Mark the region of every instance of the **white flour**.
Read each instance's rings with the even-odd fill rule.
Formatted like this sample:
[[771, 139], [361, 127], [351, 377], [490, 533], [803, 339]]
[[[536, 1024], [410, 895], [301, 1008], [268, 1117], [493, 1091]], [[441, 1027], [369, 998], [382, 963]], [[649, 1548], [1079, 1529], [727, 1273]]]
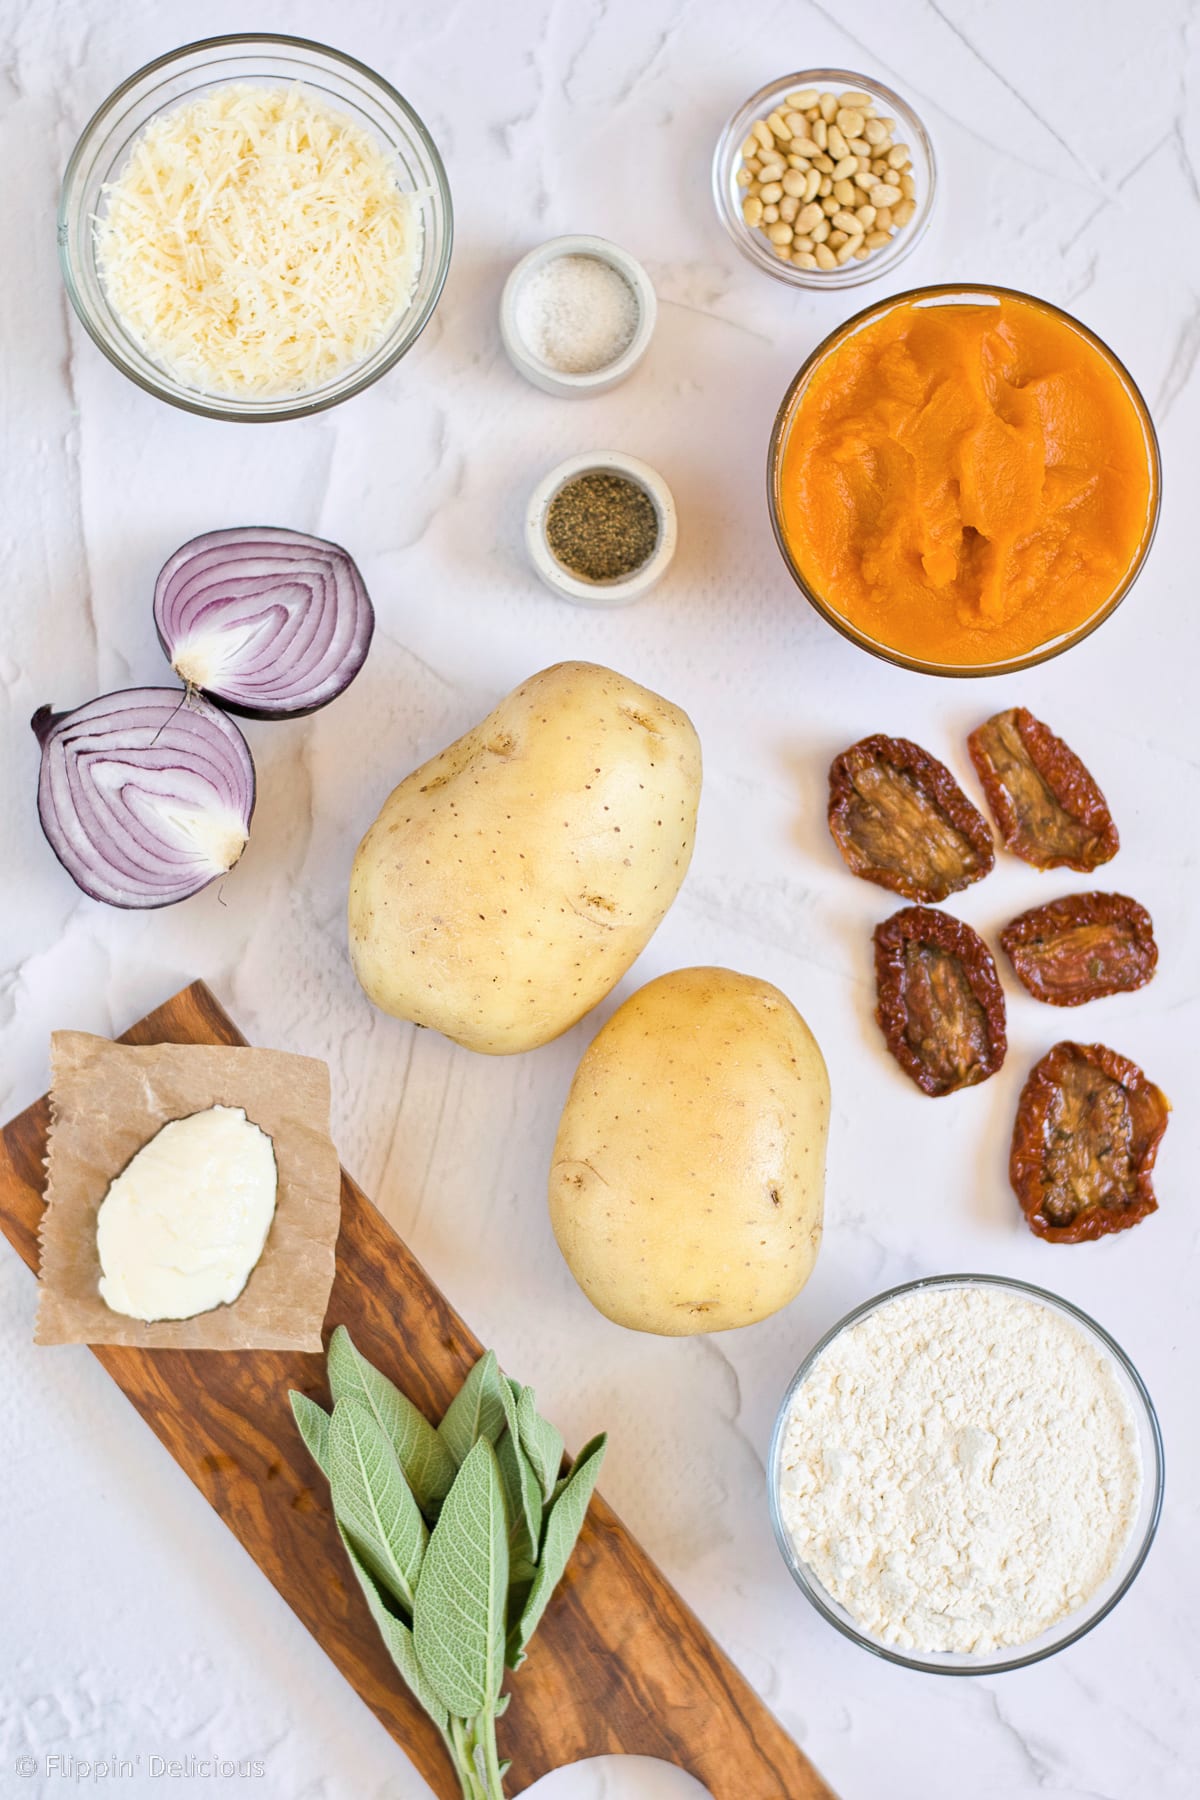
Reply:
[[1027, 1642], [1085, 1603], [1111, 1572], [1137, 1518], [1142, 1472], [1135, 1420], [1112, 1363], [1068, 1318], [1027, 1297], [990, 1287], [924, 1289], [901, 1295], [845, 1332], [825, 1351], [792, 1400], [781, 1460], [781, 1514], [798, 1555], [862, 1629], [891, 1645], [923, 1652], [983, 1652]]

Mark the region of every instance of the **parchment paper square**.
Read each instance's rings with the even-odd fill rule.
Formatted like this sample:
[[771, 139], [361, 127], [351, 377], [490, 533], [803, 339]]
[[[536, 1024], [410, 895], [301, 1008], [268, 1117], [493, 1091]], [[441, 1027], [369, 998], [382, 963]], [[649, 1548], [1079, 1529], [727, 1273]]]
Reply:
[[[47, 1206], [40, 1229], [40, 1291], [34, 1338], [38, 1344], [77, 1342], [156, 1348], [223, 1350], [261, 1348], [317, 1351], [334, 1272], [334, 1253], [340, 1219], [340, 1167], [329, 1131], [330, 1083], [327, 1065], [315, 1059], [259, 1048], [167, 1044], [135, 1047], [79, 1032], [57, 1032], [51, 1039], [51, 1123], [47, 1159]], [[260, 1259], [238, 1299], [190, 1319], [149, 1323], [112, 1311], [100, 1297], [96, 1225], [98, 1210], [111, 1181], [164, 1124], [218, 1104], [239, 1108], [272, 1138], [278, 1172], [276, 1212]]]

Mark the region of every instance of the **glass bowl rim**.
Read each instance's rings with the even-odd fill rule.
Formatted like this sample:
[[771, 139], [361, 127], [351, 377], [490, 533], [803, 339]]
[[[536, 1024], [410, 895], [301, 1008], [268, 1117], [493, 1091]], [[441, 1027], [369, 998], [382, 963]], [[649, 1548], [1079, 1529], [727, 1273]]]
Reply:
[[[790, 286], [812, 291], [842, 291], [887, 277], [898, 269], [923, 239], [933, 216], [939, 181], [938, 163], [932, 136], [914, 105], [887, 83], [854, 70], [831, 67], [796, 71], [761, 87], [730, 114], [719, 132], [711, 163], [711, 190], [718, 217], [741, 254], [761, 271]], [[898, 251], [887, 260], [886, 254], [853, 265], [853, 271], [805, 271], [776, 258], [757, 255], [749, 229], [734, 211], [720, 170], [729, 144], [738, 144], [734, 126], [743, 115], [760, 110], [769, 97], [797, 86], [827, 81], [884, 98], [912, 128], [928, 165], [928, 181], [913, 222], [896, 241]]]
[[[63, 172], [56, 215], [57, 250], [61, 275], [73, 310], [89, 337], [110, 363], [143, 391], [185, 412], [228, 423], [276, 423], [315, 415], [365, 390], [391, 370], [424, 332], [439, 303], [449, 271], [454, 235], [453, 202], [446, 169], [434, 138], [414, 108], [387, 79], [355, 56], [313, 39], [284, 33], [253, 32], [225, 34], [194, 40], [163, 53], [137, 68], [101, 101], [78, 134]], [[344, 381], [318, 399], [306, 400], [302, 394], [293, 397], [295, 404], [242, 411], [232, 407], [217, 407], [193, 397], [164, 372], [161, 382], [149, 378], [126, 361], [95, 322], [77, 283], [70, 248], [68, 204], [93, 134], [126, 97], [150, 77], [199, 53], [213, 53], [251, 45], [299, 50], [312, 58], [325, 58], [354, 72], [377, 90], [407, 120], [430, 162], [445, 220], [441, 250], [423, 315], [409, 338], [400, 331], [397, 342], [376, 367], [355, 376], [352, 367]]]
[[[786, 569], [810, 605], [847, 640], [879, 659], [917, 673], [952, 678], [969, 679], [1005, 676], [1048, 662], [1085, 640], [1112, 616], [1130, 592], [1149, 558], [1161, 517], [1163, 480], [1161, 451], [1157, 430], [1146, 398], [1123, 361], [1100, 336], [1068, 310], [1029, 291], [994, 283], [968, 280], [924, 285], [872, 301], [828, 333], [807, 357], [788, 386], [772, 423], [767, 456], [767, 498], [773, 533]], [[913, 656], [884, 645], [846, 619], [813, 588], [791, 552], [782, 530], [778, 491], [780, 469], [790, 415], [799, 392], [824, 356], [872, 317], [894, 307], [940, 297], [973, 295], [1009, 298], [1035, 305], [1072, 327], [1113, 367], [1126, 387], [1145, 434], [1150, 487], [1149, 516], [1138, 550], [1114, 591], [1088, 619], [1063, 636], [1021, 655], [990, 664], [949, 665]]]
[[[1078, 1642], [1114, 1610], [1140, 1573], [1156, 1537], [1161, 1518], [1165, 1489], [1165, 1453], [1160, 1423], [1152, 1399], [1138, 1370], [1118, 1342], [1083, 1309], [1052, 1291], [1014, 1277], [982, 1272], [963, 1272], [921, 1277], [897, 1284], [865, 1300], [836, 1322], [807, 1354], [787, 1386], [773, 1430], [767, 1461], [769, 1511], [776, 1542], [791, 1578], [817, 1612], [852, 1643], [890, 1663], [916, 1671], [951, 1677], [997, 1675], [1032, 1666]], [[825, 1602], [824, 1591], [815, 1574], [806, 1579], [798, 1572], [803, 1560], [791, 1543], [781, 1516], [779, 1467], [792, 1399], [823, 1353], [842, 1332], [901, 1295], [932, 1288], [990, 1286], [1017, 1292], [1064, 1312], [1096, 1338], [1123, 1371], [1141, 1404], [1154, 1455], [1152, 1504], [1142, 1539], [1124, 1576], [1102, 1607], [1059, 1637], [1033, 1651], [1021, 1651], [1002, 1660], [955, 1665], [929, 1660], [933, 1652], [910, 1653], [879, 1643], [836, 1614]], [[1068, 1627], [1072, 1615], [1061, 1622]]]

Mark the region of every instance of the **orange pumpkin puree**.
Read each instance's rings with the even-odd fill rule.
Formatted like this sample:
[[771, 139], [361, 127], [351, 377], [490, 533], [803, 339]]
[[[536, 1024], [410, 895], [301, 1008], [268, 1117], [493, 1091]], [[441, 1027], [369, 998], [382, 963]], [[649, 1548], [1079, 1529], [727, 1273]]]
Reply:
[[1005, 297], [997, 304], [900, 305], [849, 336], [816, 367], [788, 422], [779, 476], [780, 524], [793, 560], [809, 586], [835, 612], [885, 646], [915, 658], [959, 666], [1000, 662], [1029, 653], [1086, 622], [1111, 595], [1129, 568], [1149, 527], [1152, 475], [1146, 436], [1135, 402], [1112, 361], [1062, 319], [1032, 302]]

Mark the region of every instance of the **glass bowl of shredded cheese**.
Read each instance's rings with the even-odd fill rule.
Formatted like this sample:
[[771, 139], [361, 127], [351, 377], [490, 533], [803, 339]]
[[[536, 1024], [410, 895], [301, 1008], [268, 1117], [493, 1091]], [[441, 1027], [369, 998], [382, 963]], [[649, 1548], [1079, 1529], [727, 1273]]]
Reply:
[[452, 244], [452, 206], [445, 170], [431, 135], [407, 102], [386, 80], [349, 56], [300, 38], [238, 34], [192, 44], [158, 59], [134, 74], [103, 103], [79, 139], [65, 173], [58, 219], [59, 256], [68, 293], [84, 328], [114, 364], [146, 391], [204, 417], [270, 422], [310, 414], [345, 400], [378, 379], [411, 347], [435, 309], [445, 282]]
[[995, 1275], [954, 1274], [911, 1281], [866, 1301], [827, 1333], [806, 1357], [783, 1398], [770, 1453], [768, 1486], [775, 1537], [794, 1580], [821, 1615], [861, 1648], [911, 1669], [950, 1675], [992, 1674], [1028, 1666], [1074, 1643], [1103, 1619], [1127, 1593], [1149, 1553], [1160, 1519], [1164, 1485], [1163, 1442], [1150, 1395], [1126, 1353], [1099, 1325], [1071, 1303], [1037, 1286]]

